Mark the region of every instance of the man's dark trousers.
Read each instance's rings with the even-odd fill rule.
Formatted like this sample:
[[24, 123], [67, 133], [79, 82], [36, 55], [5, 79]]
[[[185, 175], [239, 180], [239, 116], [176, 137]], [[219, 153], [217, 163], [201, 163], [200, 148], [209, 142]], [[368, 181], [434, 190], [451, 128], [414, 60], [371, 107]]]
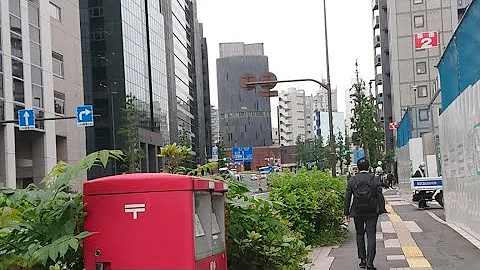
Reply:
[[[362, 260], [366, 260], [368, 266], [372, 265], [376, 254], [376, 231], [377, 225], [378, 215], [373, 216], [364, 216], [354, 217], [354, 220], [356, 232], [356, 240], [357, 244], [358, 258]], [[368, 252], [365, 246], [365, 232], [367, 235], [367, 242]]]

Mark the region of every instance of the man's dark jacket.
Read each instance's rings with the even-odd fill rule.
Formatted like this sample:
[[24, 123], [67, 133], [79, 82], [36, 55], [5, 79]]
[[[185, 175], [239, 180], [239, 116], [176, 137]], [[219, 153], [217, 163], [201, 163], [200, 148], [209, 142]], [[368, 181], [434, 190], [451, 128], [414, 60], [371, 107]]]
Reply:
[[[381, 182], [379, 178], [372, 179], [372, 174], [361, 172], [352, 177], [348, 181], [347, 186], [344, 203], [344, 216], [360, 217], [364, 217], [375, 216], [383, 213], [387, 213], [385, 206], [385, 199], [382, 192]], [[372, 190], [376, 190], [376, 193], [371, 193], [376, 195], [377, 209], [376, 213], [356, 213], [355, 208], [355, 200], [352, 205], [351, 205], [354, 188], [355, 187], [354, 182], [354, 177], [359, 184], [362, 181], [371, 181]]]

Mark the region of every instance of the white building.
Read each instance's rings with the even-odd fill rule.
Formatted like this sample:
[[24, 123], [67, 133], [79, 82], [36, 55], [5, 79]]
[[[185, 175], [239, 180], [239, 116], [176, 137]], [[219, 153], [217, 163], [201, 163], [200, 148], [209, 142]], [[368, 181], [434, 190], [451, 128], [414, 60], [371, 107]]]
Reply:
[[[36, 119], [76, 115], [76, 106], [83, 105], [84, 96], [83, 87], [81, 50], [79, 2], [58, 0], [0, 0], [0, 26], [2, 39], [0, 45], [1, 64], [0, 77], [0, 102], [0, 121], [17, 119], [19, 109], [33, 109]], [[34, 130], [20, 131], [16, 123], [0, 124], [0, 183], [12, 188], [22, 188], [31, 183], [39, 184], [43, 177], [60, 161], [72, 163], [85, 156], [85, 132], [83, 127], [77, 127], [75, 120], [63, 120], [59, 121], [36, 121]], [[81, 189], [81, 181], [73, 183], [73, 189]]]
[[[328, 111], [328, 92], [326, 88], [320, 87], [318, 91], [313, 95], [312, 94], [313, 102], [313, 111], [317, 110], [320, 111]], [[338, 111], [338, 107], [337, 90], [336, 88], [332, 88], [332, 111], [334, 112]], [[323, 82], [326, 83], [326, 81]]]
[[293, 88], [289, 88], [288, 90], [279, 92], [278, 119], [279, 125], [280, 145], [285, 146], [295, 145], [297, 138], [304, 140], [313, 136], [312, 119], [311, 109], [312, 101], [310, 97], [306, 98], [304, 90]]

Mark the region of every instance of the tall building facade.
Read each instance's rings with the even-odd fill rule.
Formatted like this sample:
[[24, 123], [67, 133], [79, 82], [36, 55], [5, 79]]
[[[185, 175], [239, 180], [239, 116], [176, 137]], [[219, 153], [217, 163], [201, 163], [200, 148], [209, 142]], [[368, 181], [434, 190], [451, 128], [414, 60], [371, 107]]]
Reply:
[[208, 57], [208, 52], [207, 39], [203, 35], [203, 26], [204, 25], [200, 24], [201, 34], [201, 61], [202, 65], [201, 74], [203, 90], [203, 114], [205, 118], [203, 125], [199, 125], [199, 128], [203, 128], [205, 131], [205, 153], [206, 157], [211, 158], [212, 154], [212, 149], [214, 145], [213, 131], [212, 124], [212, 116], [210, 98], [209, 72]]
[[210, 92], [205, 90], [204, 81], [207, 81], [206, 87], [208, 85], [208, 78], [203, 73], [203, 66], [209, 67], [204, 62], [209, 60], [202, 55], [202, 44], [206, 50], [206, 40], [203, 39], [203, 29], [197, 18], [197, 5], [196, 0], [166, 0], [161, 2], [162, 13], [165, 21], [164, 25], [166, 50], [166, 61], [169, 115], [169, 129], [171, 142], [176, 142], [182, 133], [187, 133], [191, 140], [197, 163], [205, 163], [207, 154], [206, 151], [206, 117], [203, 112], [209, 109], [209, 105], [205, 106], [204, 99], [210, 100], [204, 95]]
[[240, 77], [245, 74], [253, 74], [258, 78], [268, 71], [268, 57], [263, 54], [263, 44], [223, 43], [220, 46], [220, 57], [217, 61], [217, 80], [219, 111], [220, 134], [227, 147], [248, 147], [272, 146], [272, 131], [270, 105], [270, 99], [259, 96], [262, 90], [259, 86], [251, 91], [247, 91], [240, 88]]
[[[84, 128], [77, 127], [75, 120], [42, 121], [41, 119], [76, 115], [76, 106], [83, 105], [83, 88], [81, 62], [80, 23], [78, 2], [55, 0], [48, 1], [32, 0], [2, 0], [0, 4], [0, 24], [1, 28], [0, 55], [0, 121], [10, 121], [18, 118], [18, 109], [33, 109], [37, 120], [34, 129], [20, 132], [16, 123], [0, 123], [0, 183], [12, 188], [22, 188], [31, 183], [39, 184], [43, 177], [60, 161], [73, 163], [85, 156], [85, 141]], [[81, 181], [74, 181], [71, 187], [75, 190], [81, 189]]]
[[[417, 0], [401, 1], [373, 0], [373, 18], [375, 65], [376, 75], [375, 79], [376, 91], [381, 101], [381, 119], [384, 123], [386, 134], [386, 150], [393, 149], [394, 141], [394, 134], [388, 127], [389, 122], [399, 122], [407, 110], [411, 111], [413, 125], [412, 138], [419, 137], [428, 132], [438, 134], [440, 107], [438, 76], [436, 66], [443, 51], [447, 45], [458, 22], [458, 18], [470, 1], [450, 0]], [[421, 42], [414, 42], [417, 36], [432, 37], [432, 48], [423, 48]]]
[[[128, 142], [118, 133], [125, 121], [123, 109], [128, 96], [135, 96], [135, 106], [139, 115], [139, 128], [141, 146], [145, 154], [140, 169], [146, 172], [158, 172], [161, 166], [161, 160], [157, 157], [163, 145], [177, 140], [183, 131], [189, 137], [199, 162], [205, 157], [205, 136], [204, 100], [202, 46], [203, 39], [200, 25], [196, 18], [196, 3], [189, 0], [183, 1], [158, 1], [142, 0], [138, 1], [122, 0], [118, 1], [98, 0], [80, 1], [85, 97], [86, 101], [94, 105], [94, 110], [102, 116], [87, 133], [87, 151], [91, 152], [101, 149], [123, 149]], [[92, 171], [90, 177], [95, 177], [120, 173], [120, 168], [114, 163], [106, 170], [100, 169]]]
[[279, 135], [280, 137], [279, 142], [281, 146], [290, 146], [296, 144], [297, 139], [304, 140], [314, 138], [313, 119], [313, 100], [312, 96], [306, 96], [304, 90], [294, 88], [290, 88], [279, 92], [278, 119]]

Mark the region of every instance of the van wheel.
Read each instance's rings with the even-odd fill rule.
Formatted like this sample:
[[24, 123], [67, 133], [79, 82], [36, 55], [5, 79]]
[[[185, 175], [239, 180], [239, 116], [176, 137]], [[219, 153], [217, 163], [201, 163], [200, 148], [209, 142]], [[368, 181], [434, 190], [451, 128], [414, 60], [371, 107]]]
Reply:
[[444, 207], [443, 192], [441, 192], [435, 196], [435, 200], [443, 207]]

